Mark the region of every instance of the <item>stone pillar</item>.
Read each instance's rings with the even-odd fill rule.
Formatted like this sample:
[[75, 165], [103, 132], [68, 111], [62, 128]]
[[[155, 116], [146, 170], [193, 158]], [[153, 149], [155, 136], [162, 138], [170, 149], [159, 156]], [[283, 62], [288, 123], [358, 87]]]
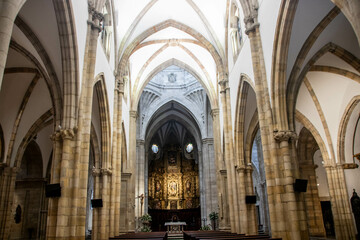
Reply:
[[336, 239], [342, 240], [349, 239], [356, 239], [355, 233], [356, 233], [354, 222], [352, 218], [352, 214], [350, 206], [350, 200], [347, 194], [346, 185], [343, 166], [340, 164], [337, 165], [333, 164], [334, 165], [328, 164], [330, 165], [324, 165], [327, 175], [328, 182], [329, 186], [329, 190], [331, 201], [332, 211], [334, 220]]
[[[255, 204], [244, 204], [246, 205], [246, 209], [247, 223], [246, 229], [247, 229], [246, 233], [249, 234], [257, 234], [258, 232], [258, 227], [256, 219], [256, 208]], [[251, 165], [250, 164], [245, 167], [245, 186], [247, 187], [246, 191], [246, 195], [255, 195], [254, 190], [254, 188], [252, 179], [252, 175], [253, 169]]]
[[267, 193], [266, 189], [267, 189], [266, 183], [265, 168], [264, 164], [263, 153], [260, 134], [257, 134], [257, 135], [255, 139], [257, 147], [257, 153], [259, 165], [259, 171], [261, 183], [260, 182], [261, 189], [258, 190], [261, 192], [260, 201], [260, 216], [262, 220], [263, 225], [263, 229], [265, 233], [270, 233], [270, 221], [269, 210]]
[[302, 210], [298, 205], [298, 201], [293, 188], [293, 184], [295, 181], [295, 177], [294, 173], [297, 169], [297, 164], [295, 164], [291, 156], [291, 152], [289, 142], [297, 138], [295, 132], [289, 131], [274, 131], [274, 138], [278, 144], [279, 154], [281, 157], [279, 160], [283, 169], [282, 172], [283, 174], [278, 181], [282, 182], [281, 187], [282, 191], [281, 202], [284, 208], [284, 217], [287, 213], [287, 218], [283, 220], [283, 224], [285, 224], [285, 230], [287, 233], [287, 237], [290, 237], [290, 239], [308, 239], [308, 233], [301, 231], [300, 223], [301, 219], [300, 216], [304, 215]]
[[[247, 207], [245, 202], [246, 194], [247, 196], [246, 185], [246, 178], [245, 167], [242, 163], [242, 165], [238, 166], [236, 170], [237, 170], [237, 182], [238, 196], [240, 216], [240, 224], [241, 232], [244, 233], [248, 234], [248, 224]], [[252, 224], [254, 224], [253, 221]]]
[[228, 111], [228, 109], [231, 105], [229, 99], [230, 90], [228, 86], [228, 79], [226, 78], [219, 82], [221, 89], [220, 93], [223, 111], [222, 112], [223, 115], [225, 147], [225, 163], [227, 171], [228, 196], [230, 208], [230, 223], [232, 232], [240, 233], [241, 231], [239, 222], [239, 214], [237, 194], [237, 185], [235, 177], [234, 155], [233, 148], [233, 142], [231, 122], [231, 116]]
[[307, 219], [307, 223], [309, 231], [309, 236], [322, 237], [326, 237], [325, 229], [324, 227], [323, 218], [320, 201], [318, 193], [318, 189], [317, 185], [315, 169], [317, 167], [313, 164], [309, 165], [302, 164], [300, 165], [301, 173], [301, 179], [308, 179], [307, 190], [305, 194], [304, 192], [305, 198], [305, 202]]
[[[136, 140], [136, 150], [137, 148], [136, 155], [136, 161], [137, 169], [136, 182], [135, 197], [136, 195], [135, 206], [135, 216], [137, 219], [143, 215], [144, 213], [144, 203], [142, 206], [141, 203], [140, 195], [143, 194], [145, 195], [145, 141], [141, 139], [137, 139], [139, 140]], [[137, 223], [136, 230], [139, 226], [140, 228], [140, 223], [138, 221]]]
[[[91, 211], [93, 211], [93, 216], [92, 233], [93, 239], [100, 239], [100, 227], [101, 223], [100, 218], [101, 214], [100, 213], [101, 209], [99, 208], [95, 208]], [[93, 168], [92, 171], [92, 175], [94, 179], [94, 189], [93, 198], [96, 199], [100, 199], [101, 197], [101, 169], [97, 168]]]
[[221, 145], [220, 124], [219, 113], [219, 109], [212, 109], [210, 113], [212, 117], [213, 128], [214, 142], [214, 158], [215, 156], [214, 162], [215, 174], [217, 186], [217, 193], [216, 191], [217, 196], [216, 196], [218, 204], [217, 208], [219, 215], [219, 230], [229, 230], [230, 226], [227, 224], [229, 221], [228, 211], [224, 211], [226, 203], [224, 203], [225, 189], [222, 183], [223, 181], [223, 177], [220, 171], [225, 168], [225, 166], [222, 154]]
[[129, 204], [127, 211], [129, 231], [135, 231], [136, 229], [135, 208], [135, 198], [136, 178], [137, 174], [136, 169], [136, 122], [138, 115], [136, 111], [130, 111], [129, 134], [129, 157], [127, 166], [129, 166], [129, 171], [131, 174], [129, 185], [128, 196], [129, 196], [128, 200]]
[[0, 89], [1, 91], [2, 82], [4, 74], [4, 71], [7, 59], [8, 51], [12, 33], [14, 22], [17, 15], [20, 9], [25, 2], [25, 0], [0, 0], [0, 40]]
[[123, 78], [118, 75], [116, 77], [116, 87], [114, 97], [114, 126], [115, 130], [112, 138], [117, 140], [113, 144], [113, 151], [112, 155], [113, 159], [112, 163], [113, 169], [113, 173], [112, 198], [113, 196], [112, 203], [112, 207], [113, 207], [112, 211], [114, 212], [113, 216], [114, 226], [110, 232], [111, 236], [115, 236], [119, 234], [120, 230], [120, 209], [121, 187], [121, 165], [122, 161], [121, 154], [122, 145], [126, 143], [122, 143], [122, 105], [124, 90], [124, 82]]
[[15, 189], [15, 182], [17, 173], [19, 169], [15, 167], [8, 167], [2, 162], [1, 167], [0, 198], [1, 202], [0, 203], [0, 230], [0, 239], [8, 239], [10, 236], [11, 225], [13, 221], [13, 216], [11, 212], [13, 201]]
[[[212, 212], [218, 212], [218, 204], [217, 179], [215, 166], [215, 159], [213, 145], [213, 139], [207, 138], [202, 140], [202, 157], [201, 162], [203, 162], [202, 166], [203, 178], [203, 182], [204, 186], [206, 207], [205, 211], [204, 218], [208, 218], [209, 214]], [[208, 225], [210, 222], [208, 220]], [[201, 180], [200, 176], [199, 177]]]
[[110, 221], [109, 216], [110, 216], [109, 207], [110, 209], [109, 202], [109, 191], [110, 193], [109, 185], [109, 181], [111, 177], [112, 173], [111, 169], [102, 168], [101, 170], [102, 182], [102, 186], [100, 190], [101, 192], [101, 197], [103, 202], [103, 206], [100, 210], [100, 234], [98, 239], [106, 240], [109, 239], [109, 225]]

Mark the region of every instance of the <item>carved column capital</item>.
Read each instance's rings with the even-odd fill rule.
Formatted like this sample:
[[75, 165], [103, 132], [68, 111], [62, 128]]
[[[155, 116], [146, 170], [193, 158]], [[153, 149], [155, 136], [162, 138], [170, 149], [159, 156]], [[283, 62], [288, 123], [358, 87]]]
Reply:
[[259, 8], [257, 4], [253, 4], [249, 14], [244, 18], [245, 28], [245, 34], [249, 35], [250, 32], [254, 32], [258, 27], [259, 29], [258, 15], [258, 8]]
[[137, 145], [144, 145], [145, 143], [145, 141], [141, 139], [137, 139], [136, 142]]
[[220, 111], [218, 108], [215, 108], [211, 110], [210, 114], [214, 119], [214, 117], [219, 115]]
[[129, 114], [131, 118], [137, 119], [138, 115], [137, 111], [131, 110], [128, 112], [131, 114]]
[[121, 77], [118, 73], [115, 77], [115, 90], [118, 91], [118, 92], [123, 94], [124, 92], [124, 81], [123, 77]]
[[293, 131], [287, 130], [283, 130], [281, 131], [274, 131], [274, 139], [278, 142], [280, 143], [286, 141], [296, 140], [297, 138], [297, 134]]
[[77, 128], [72, 128], [74, 129], [68, 128], [70, 129], [61, 129], [59, 132], [63, 140], [64, 138], [64, 140], [67, 139], [72, 140], [75, 136], [77, 132]]
[[101, 170], [98, 168], [93, 167], [92, 171], [92, 175], [93, 177], [97, 177], [101, 176]]
[[88, 9], [89, 17], [91, 17], [91, 20], [89, 20], [86, 22], [90, 25], [93, 30], [97, 30], [99, 34], [102, 31], [101, 22], [103, 22], [104, 18], [104, 16], [101, 12], [97, 11], [94, 5], [93, 1], [89, 1], [88, 4]]
[[106, 176], [104, 175], [108, 176], [111, 176], [112, 174], [112, 170], [108, 168], [102, 168], [101, 171], [102, 176]]

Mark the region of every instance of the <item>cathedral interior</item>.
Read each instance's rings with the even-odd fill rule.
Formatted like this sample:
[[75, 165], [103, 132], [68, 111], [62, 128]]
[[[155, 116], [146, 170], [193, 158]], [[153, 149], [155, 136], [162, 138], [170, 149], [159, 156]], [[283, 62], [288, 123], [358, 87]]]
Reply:
[[[360, 225], [360, 168], [360, 0], [135, 0], [0, 0], [0, 239], [108, 239], [123, 233], [140, 232], [147, 226], [153, 231], [166, 231], [165, 224], [171, 222], [184, 222], [186, 230], [213, 229], [241, 234], [264, 234], [285, 240], [328, 239], [359, 239]], [[144, 223], [148, 214], [151, 218], [150, 223]]]

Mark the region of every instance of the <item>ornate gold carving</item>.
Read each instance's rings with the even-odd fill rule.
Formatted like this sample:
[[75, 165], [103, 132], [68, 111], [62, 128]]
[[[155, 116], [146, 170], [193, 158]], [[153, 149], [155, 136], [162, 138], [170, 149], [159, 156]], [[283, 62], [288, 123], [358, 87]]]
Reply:
[[355, 163], [345, 163], [343, 164], [342, 164], [344, 169], [355, 169], [359, 167], [359, 165]]

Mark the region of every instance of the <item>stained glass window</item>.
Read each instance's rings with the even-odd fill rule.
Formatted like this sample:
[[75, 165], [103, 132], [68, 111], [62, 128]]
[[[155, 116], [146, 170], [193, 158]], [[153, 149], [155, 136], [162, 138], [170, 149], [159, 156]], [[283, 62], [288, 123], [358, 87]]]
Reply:
[[186, 147], [186, 151], [189, 153], [191, 153], [193, 149], [193, 146], [190, 142]]
[[155, 144], [153, 144], [151, 148], [154, 154], [155, 152], [155, 154], [158, 153], [159, 149], [157, 145]]

